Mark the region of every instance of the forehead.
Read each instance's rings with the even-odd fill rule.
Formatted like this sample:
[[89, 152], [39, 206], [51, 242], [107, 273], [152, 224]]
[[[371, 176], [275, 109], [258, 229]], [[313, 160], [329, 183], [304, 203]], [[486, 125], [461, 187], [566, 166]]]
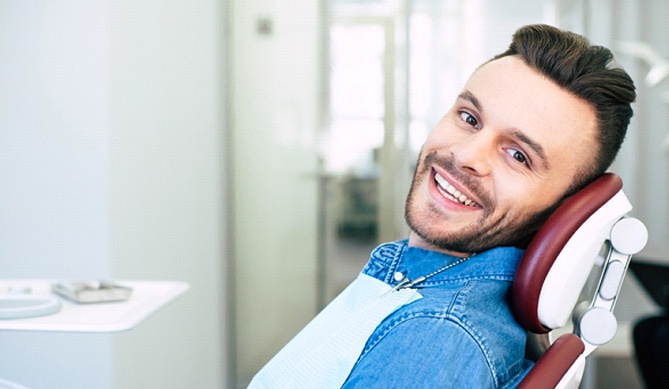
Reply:
[[520, 132], [542, 146], [545, 151], [550, 165], [568, 164], [573, 168], [587, 168], [581, 165], [593, 163], [597, 152], [596, 139], [597, 123], [594, 108], [587, 102], [573, 95], [536, 70], [529, 67], [518, 56], [508, 56], [485, 64], [475, 71], [465, 85], [465, 91], [475, 97], [479, 106], [483, 125], [492, 126], [503, 130]]

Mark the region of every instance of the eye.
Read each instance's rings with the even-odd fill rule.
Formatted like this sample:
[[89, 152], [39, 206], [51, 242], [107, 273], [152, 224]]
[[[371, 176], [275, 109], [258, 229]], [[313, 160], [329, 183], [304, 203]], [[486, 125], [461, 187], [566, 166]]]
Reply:
[[466, 123], [471, 126], [475, 128], [478, 128], [479, 124], [478, 120], [471, 114], [465, 111], [460, 111], [459, 114], [461, 119]]
[[529, 163], [527, 158], [524, 153], [516, 149], [510, 148], [505, 151], [514, 159], [514, 160], [527, 166], [529, 166]]

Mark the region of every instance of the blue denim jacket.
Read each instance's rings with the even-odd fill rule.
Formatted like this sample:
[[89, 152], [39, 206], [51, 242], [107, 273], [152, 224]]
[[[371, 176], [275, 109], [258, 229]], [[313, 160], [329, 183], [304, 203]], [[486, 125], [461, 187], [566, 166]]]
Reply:
[[[507, 301], [512, 280], [523, 251], [509, 247], [498, 247], [474, 256], [467, 261], [436, 275], [417, 285], [423, 298], [399, 309], [385, 319], [376, 329], [365, 346], [342, 388], [514, 388], [532, 364], [524, 358], [526, 333], [514, 320]], [[392, 285], [397, 284], [393, 274], [400, 272], [412, 280], [441, 268], [458, 259], [447, 255], [409, 246], [406, 240], [380, 245], [362, 272]]]

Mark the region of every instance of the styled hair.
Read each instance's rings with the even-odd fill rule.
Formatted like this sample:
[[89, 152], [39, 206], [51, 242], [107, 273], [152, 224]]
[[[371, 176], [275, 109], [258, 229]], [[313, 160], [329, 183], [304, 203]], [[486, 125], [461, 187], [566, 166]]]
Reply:
[[566, 31], [547, 25], [529, 25], [521, 28], [514, 33], [512, 42], [506, 51], [494, 57], [491, 61], [507, 56], [518, 55], [530, 67], [538, 71], [575, 96], [585, 101], [595, 109], [598, 128], [597, 140], [599, 148], [596, 152], [594, 163], [592, 167], [578, 176], [570, 191], [572, 193], [606, 171], [613, 162], [623, 142], [633, 111], [630, 104], [636, 99], [634, 82], [626, 72], [615, 64], [611, 51], [604, 47], [590, 44], [587, 38], [572, 32]]

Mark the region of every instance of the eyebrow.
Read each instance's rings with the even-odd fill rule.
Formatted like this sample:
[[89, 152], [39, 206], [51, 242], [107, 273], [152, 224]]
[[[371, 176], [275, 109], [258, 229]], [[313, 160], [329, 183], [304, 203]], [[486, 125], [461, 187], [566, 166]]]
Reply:
[[483, 108], [478, 99], [473, 93], [465, 89], [458, 96], [459, 99], [462, 99], [470, 102], [476, 109], [482, 113], [483, 112]]
[[[537, 155], [544, 169], [550, 169], [550, 165], [547, 159], [545, 151], [542, 145], [532, 139], [519, 129], [515, 128], [509, 131], [510, 135], [526, 145]], [[458, 96], [458, 98], [469, 102], [483, 115], [483, 107], [478, 98], [470, 91], [465, 89]]]

